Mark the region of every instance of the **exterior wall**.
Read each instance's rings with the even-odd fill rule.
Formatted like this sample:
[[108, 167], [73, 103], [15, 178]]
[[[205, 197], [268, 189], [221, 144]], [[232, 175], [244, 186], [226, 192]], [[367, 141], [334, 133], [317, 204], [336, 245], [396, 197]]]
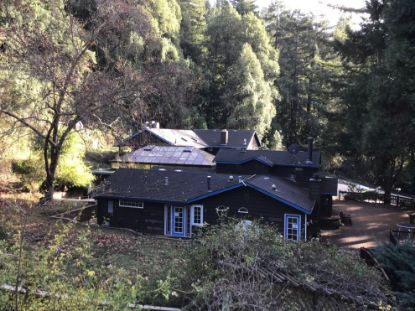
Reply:
[[[284, 218], [285, 214], [297, 215], [301, 216], [301, 239], [305, 239], [305, 214], [297, 210], [279, 202], [250, 188], [244, 187], [230, 191], [192, 203], [203, 205], [203, 219], [205, 223], [212, 224], [217, 224], [219, 217], [216, 209], [220, 206], [230, 207], [226, 216], [230, 217], [251, 220], [258, 219], [277, 227], [279, 232], [284, 236]], [[170, 219], [170, 204], [148, 202], [144, 202], [144, 209], [120, 207], [118, 199], [113, 199], [113, 215], [108, 215], [108, 202], [111, 199], [99, 198], [97, 206], [97, 214], [98, 224], [104, 223], [107, 217], [111, 226], [128, 228], [143, 232], [153, 233], [161, 235], [170, 230], [165, 223], [165, 218]], [[190, 217], [186, 218], [186, 235], [190, 234], [191, 231], [196, 232], [197, 228], [190, 228]], [[237, 212], [242, 206], [248, 210], [248, 214], [242, 214]], [[187, 206], [187, 215], [190, 216], [190, 206]], [[167, 215], [165, 207], [167, 205]]]
[[[110, 226], [134, 229], [140, 232], [146, 232], [158, 234], [164, 234], [164, 203], [144, 202], [144, 209], [137, 208], [119, 207], [119, 199], [103, 199], [99, 198], [97, 206], [97, 219], [99, 224], [103, 223], [105, 218], [109, 219]], [[108, 214], [108, 201], [113, 201], [113, 214], [112, 216]]]
[[219, 173], [228, 173], [236, 175], [247, 174], [266, 174], [270, 173], [270, 167], [259, 162], [255, 160], [253, 160], [242, 164], [235, 165], [233, 164], [217, 164], [216, 167], [216, 171]]
[[[216, 208], [220, 206], [227, 206], [229, 209], [227, 216], [246, 219], [250, 220], [255, 219], [260, 219], [267, 223], [277, 226], [279, 231], [283, 236], [284, 232], [284, 214], [293, 214], [301, 216], [301, 228], [302, 232], [301, 237], [304, 239], [305, 214], [302, 212], [281, 203], [248, 187], [243, 187], [198, 201], [197, 204], [202, 204], [204, 207], [204, 221], [210, 224], [216, 224], [218, 221], [218, 216]], [[238, 213], [238, 209], [242, 207], [248, 208], [248, 214], [242, 214]]]

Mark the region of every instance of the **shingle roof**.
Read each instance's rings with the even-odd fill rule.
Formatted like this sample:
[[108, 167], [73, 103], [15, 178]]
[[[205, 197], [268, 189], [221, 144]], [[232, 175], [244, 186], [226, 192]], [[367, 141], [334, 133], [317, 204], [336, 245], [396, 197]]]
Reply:
[[148, 145], [125, 155], [120, 158], [120, 162], [137, 163], [167, 165], [178, 165], [209, 166], [213, 166], [214, 156], [202, 150], [192, 147], [163, 146]]
[[320, 167], [320, 151], [313, 151], [312, 158], [313, 156], [313, 163], [311, 164], [307, 163], [308, 157], [308, 152], [300, 151], [295, 154], [288, 151], [260, 150], [244, 150], [246, 151], [227, 149], [221, 149], [217, 154], [215, 160], [216, 163], [227, 164], [241, 164], [253, 160], [257, 160], [260, 162], [266, 159], [275, 165], [284, 166], [297, 166]]
[[[304, 212], [310, 214], [314, 206], [314, 201], [309, 198], [308, 194], [308, 190], [288, 181], [274, 176], [254, 175], [250, 176], [246, 175], [236, 176], [231, 181], [228, 174], [221, 174], [210, 171], [202, 170], [170, 170], [166, 169], [160, 170], [118, 169], [110, 178], [111, 189], [103, 194], [97, 195], [97, 197], [116, 197], [133, 198], [152, 201], [166, 202], [187, 203], [196, 202], [204, 198], [237, 188], [242, 187], [249, 187], [288, 205]], [[207, 176], [211, 176], [211, 191], [208, 190], [207, 181]], [[276, 190], [273, 189], [275, 184]]]
[[147, 127], [143, 131], [142, 129], [117, 145], [120, 146], [124, 146], [129, 144], [139, 135], [146, 131], [166, 142], [168, 144], [174, 146], [190, 146], [201, 149], [202, 148], [212, 147], [239, 148], [246, 147], [246, 144], [249, 144], [253, 138], [257, 140], [259, 146], [260, 142], [254, 130], [236, 130], [232, 129], [228, 130], [228, 144], [224, 145], [221, 145], [221, 129], [201, 129], [189, 130], [177, 129], [155, 128]]
[[171, 129], [159, 128], [146, 128], [147, 131], [158, 137], [173, 146], [192, 146], [198, 148], [204, 148], [209, 145], [202, 139], [192, 130]]
[[[238, 148], [247, 147], [247, 146], [253, 138], [257, 139], [258, 145], [260, 145], [260, 142], [256, 135], [255, 130], [245, 130], [241, 129], [237, 130], [233, 129], [228, 129], [228, 142], [225, 146], [229, 148]], [[225, 147], [221, 143], [221, 131], [223, 130], [217, 129], [195, 129], [194, 131], [208, 146], [213, 147]]]

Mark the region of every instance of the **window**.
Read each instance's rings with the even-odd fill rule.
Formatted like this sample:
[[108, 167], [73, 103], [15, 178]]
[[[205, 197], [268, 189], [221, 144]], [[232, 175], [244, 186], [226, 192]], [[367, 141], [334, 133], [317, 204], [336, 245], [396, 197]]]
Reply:
[[244, 207], [242, 207], [238, 209], [238, 213], [241, 214], [248, 214], [248, 209]]
[[110, 216], [114, 215], [113, 214], [113, 201], [108, 201], [107, 211]]
[[284, 223], [284, 238], [287, 240], [291, 240], [296, 241], [300, 240], [301, 236], [301, 217], [302, 216], [298, 215], [285, 214]]
[[202, 226], [203, 224], [203, 206], [201, 205], [195, 205], [191, 206], [191, 224], [195, 226]]
[[119, 206], [124, 207], [136, 208], [140, 208], [140, 209], [144, 208], [144, 203], [142, 202], [135, 201], [123, 200], [119, 200]]

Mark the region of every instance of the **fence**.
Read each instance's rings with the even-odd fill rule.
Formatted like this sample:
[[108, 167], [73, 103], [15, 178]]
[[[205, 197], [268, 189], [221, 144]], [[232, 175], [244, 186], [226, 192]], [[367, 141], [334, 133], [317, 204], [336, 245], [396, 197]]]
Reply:
[[[339, 191], [339, 199], [348, 199], [363, 202], [379, 203], [383, 203], [384, 195], [381, 193], [371, 191], [365, 192], [357, 192]], [[391, 201], [390, 205], [402, 208], [409, 209], [415, 209], [415, 198], [413, 198], [396, 194], [391, 194]]]

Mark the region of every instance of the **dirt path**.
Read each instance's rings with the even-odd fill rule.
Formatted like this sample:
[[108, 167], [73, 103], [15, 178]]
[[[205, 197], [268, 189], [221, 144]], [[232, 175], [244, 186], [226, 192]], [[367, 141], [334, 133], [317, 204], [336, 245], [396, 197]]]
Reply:
[[341, 211], [352, 216], [352, 226], [343, 226], [337, 230], [326, 230], [322, 231], [322, 236], [331, 242], [341, 247], [356, 248], [365, 247], [370, 248], [378, 246], [389, 241], [389, 229], [394, 228], [397, 223], [409, 221], [408, 212], [400, 210], [394, 207], [384, 207], [380, 205], [370, 204], [351, 201], [336, 201], [334, 204], [334, 213], [337, 214]]

